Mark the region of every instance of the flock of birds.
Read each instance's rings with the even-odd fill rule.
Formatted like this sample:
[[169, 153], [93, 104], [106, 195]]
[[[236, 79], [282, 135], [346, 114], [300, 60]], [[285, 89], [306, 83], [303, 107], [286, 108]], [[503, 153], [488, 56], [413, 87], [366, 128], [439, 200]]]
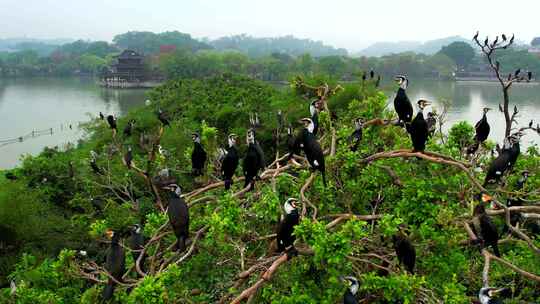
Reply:
[[[404, 128], [410, 136], [414, 152], [424, 152], [426, 143], [435, 131], [436, 115], [430, 112], [425, 120], [423, 110], [432, 103], [422, 99], [417, 102], [417, 112], [414, 117], [413, 106], [406, 93], [409, 82], [406, 76], [399, 75], [394, 78], [399, 85], [394, 101], [394, 108], [398, 118], [396, 125]], [[299, 120], [303, 125], [302, 131], [295, 134], [292, 127], [287, 127], [287, 136], [288, 160], [303, 151], [312, 170], [319, 171], [326, 186], [324, 153], [317, 139], [319, 124], [318, 116], [324, 99], [319, 98], [312, 101], [309, 105], [310, 116]], [[177, 239], [173, 249], [180, 252], [184, 252], [189, 236], [189, 209], [181, 194], [181, 187], [175, 183], [171, 183], [161, 188], [168, 193], [168, 204], [167, 213], [171, 227]], [[247, 149], [242, 161], [242, 167], [245, 180], [244, 188], [251, 191], [265, 167], [264, 152], [256, 138], [256, 130], [261, 124], [257, 114], [250, 116], [250, 126], [246, 134]], [[284, 215], [277, 226], [277, 252], [294, 253], [294, 227], [299, 224], [300, 216], [298, 211], [299, 199], [289, 197], [283, 205]], [[489, 166], [484, 184], [498, 182], [505, 172], [511, 169], [520, 153], [519, 142], [522, 134], [518, 132], [505, 139], [504, 145], [497, 158], [493, 160]], [[119, 245], [121, 234], [110, 230], [106, 234], [111, 240], [110, 249], [107, 255], [105, 268], [116, 280], [110, 279], [103, 293], [103, 299], [108, 300], [112, 298], [116, 281], [121, 281], [125, 270], [125, 255], [123, 247]], [[484, 246], [491, 246], [496, 256], [501, 255], [497, 245], [499, 238], [497, 228], [486, 213], [484, 204], [489, 204], [493, 199], [484, 193], [478, 199], [482, 201], [474, 210], [473, 228]], [[235, 174], [240, 163], [240, 154], [237, 148], [237, 134], [228, 134], [226, 148], [220, 148], [218, 153], [225, 190], [231, 189]], [[409, 273], [415, 273], [416, 251], [406, 232], [406, 226], [400, 226], [392, 241], [399, 262]], [[208, 156], [201, 142], [200, 133], [192, 133], [193, 148], [191, 157], [193, 177], [203, 175]], [[475, 154], [480, 144], [488, 138], [490, 128], [487, 118], [488, 108], [484, 108], [482, 117], [475, 127], [474, 145], [467, 148], [467, 154]], [[141, 230], [141, 226], [137, 224], [131, 228], [130, 245], [134, 260], [138, 259], [145, 242]], [[351, 276], [341, 278], [348, 286], [342, 302], [348, 304], [358, 303], [355, 296], [359, 288], [359, 281]], [[349, 139], [349, 150], [357, 151], [362, 140], [363, 118], [354, 119], [354, 130]], [[479, 294], [481, 304], [500, 303], [494, 298], [497, 294], [504, 295], [508, 290], [483, 287]], [[106, 116], [100, 112], [100, 119], [106, 120], [113, 133], [117, 132], [116, 116], [110, 115]], [[95, 173], [102, 175], [103, 171], [97, 164], [97, 155], [92, 151], [90, 166]], [[164, 128], [170, 125], [168, 115], [159, 108], [157, 116]], [[123, 158], [128, 169], [132, 167], [133, 152], [129, 147]], [[123, 131], [125, 136], [131, 136], [135, 121], [130, 120]], [[528, 176], [527, 171], [518, 182], [518, 187], [522, 188]], [[514, 206], [523, 203], [518, 199], [509, 199], [508, 204]], [[281, 128], [283, 122], [283, 117], [279, 111], [278, 120]], [[512, 220], [516, 223], [523, 220], [514, 214]], [[144, 256], [140, 266], [144, 273]], [[371, 71], [371, 78], [375, 77]]]

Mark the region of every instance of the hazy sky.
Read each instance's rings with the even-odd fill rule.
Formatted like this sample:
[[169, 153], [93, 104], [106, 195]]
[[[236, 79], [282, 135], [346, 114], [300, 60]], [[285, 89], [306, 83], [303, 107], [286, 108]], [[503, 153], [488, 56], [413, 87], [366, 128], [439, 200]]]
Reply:
[[540, 0], [446, 0], [410, 0], [406, 1], [394, 0], [332, 0], [328, 1], [308, 0], [201, 0], [197, 1], [167, 0], [0, 0], [0, 38], [18, 37], [55, 38], [75, 38], [110, 41], [114, 35], [131, 30], [145, 30], [158, 32], [172, 30], [189, 33], [196, 38], [207, 37], [214, 38], [228, 35], [244, 33], [255, 36], [275, 36], [291, 34], [298, 37], [324, 41], [325, 43], [355, 51], [377, 41], [410, 40], [426, 40], [455, 35], [471, 37], [478, 28], [482, 34], [516, 33], [516, 38], [529, 42], [535, 36], [540, 36], [540, 23], [538, 16], [540, 9]]

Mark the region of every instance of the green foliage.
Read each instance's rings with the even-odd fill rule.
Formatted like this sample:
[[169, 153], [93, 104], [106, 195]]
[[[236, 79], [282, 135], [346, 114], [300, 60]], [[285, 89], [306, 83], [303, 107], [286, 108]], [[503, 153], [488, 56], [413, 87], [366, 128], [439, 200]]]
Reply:
[[452, 59], [459, 67], [467, 67], [472, 61], [475, 55], [475, 51], [469, 43], [463, 42], [454, 42], [449, 45], [442, 48], [440, 52], [445, 55]]
[[[128, 145], [133, 147], [134, 161], [152, 180], [162, 168], [169, 168], [184, 194], [216, 181], [214, 164], [216, 148], [225, 146], [227, 134], [238, 133], [240, 154], [244, 155], [244, 138], [250, 113], [257, 112], [262, 123], [256, 134], [270, 163], [278, 151], [283, 156], [285, 142], [276, 147], [271, 134], [277, 126], [276, 111], [282, 110], [287, 124], [307, 115], [308, 104], [300, 87], [279, 91], [264, 83], [238, 75], [226, 74], [199, 80], [179, 79], [170, 81], [149, 93], [152, 104], [135, 110], [118, 120], [119, 130], [131, 119], [138, 121], [132, 138], [114, 137], [103, 121], [93, 120], [86, 125], [87, 139], [76, 147], [65, 151], [49, 149], [34, 157], [28, 157], [16, 171], [20, 178], [14, 182], [0, 178], [0, 215], [3, 243], [0, 260], [3, 287], [13, 280], [17, 285], [16, 296], [11, 296], [8, 288], [0, 290], [0, 303], [99, 303], [103, 286], [80, 276], [80, 265], [89, 260], [103, 266], [108, 245], [102, 243], [105, 230], [114, 229], [121, 234], [124, 246], [128, 245], [128, 228], [139, 222], [147, 240], [160, 234], [163, 238], [147, 248], [147, 266], [152, 258], [173, 261], [157, 273], [151, 273], [130, 289], [119, 285], [114, 293], [116, 303], [214, 303], [238, 294], [256, 282], [269, 264], [261, 265], [246, 281], [238, 280], [238, 274], [276, 254], [272, 237], [283, 211], [283, 204], [288, 197], [298, 197], [311, 172], [305, 168], [292, 168], [276, 177], [257, 182], [255, 191], [235, 196], [244, 183], [234, 182], [231, 192], [216, 187], [194, 198], [185, 197], [190, 207], [190, 242], [197, 242], [188, 256], [179, 263], [173, 262], [185, 254], [166, 251], [175, 242], [166, 213], [159, 211], [156, 195], [144, 176], [126, 168], [120, 159]], [[415, 303], [437, 298], [446, 303], [470, 303], [481, 286], [482, 258], [477, 247], [467, 245], [468, 236], [463, 229], [463, 221], [470, 219], [470, 203], [475, 191], [463, 172], [454, 167], [411, 158], [383, 159], [366, 164], [358, 160], [378, 152], [411, 148], [409, 136], [402, 127], [370, 125], [363, 128], [363, 139], [357, 152], [350, 151], [347, 139], [353, 129], [353, 118], [390, 118], [394, 114], [386, 109], [387, 98], [369, 79], [347, 85], [328, 100], [328, 106], [336, 116], [320, 113], [321, 145], [327, 150], [331, 143], [330, 126], [336, 128], [337, 140], [336, 156], [326, 156], [328, 187], [324, 188], [319, 174], [304, 194], [307, 199], [299, 208], [307, 212], [295, 229], [296, 244], [301, 254], [284, 263], [254, 296], [256, 303], [339, 303], [346, 287], [338, 278], [345, 275], [354, 275], [361, 280], [358, 298], [367, 298], [374, 303]], [[509, 286], [520, 291], [511, 301], [538, 302], [537, 286], [492, 260], [489, 283], [495, 286]], [[431, 138], [428, 149], [465, 161], [459, 151], [471, 142], [475, 130], [466, 121], [451, 127], [446, 144]], [[405, 273], [395, 257], [392, 239], [400, 226], [404, 226], [418, 253], [415, 275]], [[500, 246], [503, 258], [533, 273], [540, 273], [538, 257], [522, 242], [506, 242]], [[194, 180], [190, 175], [191, 133], [199, 132], [210, 159], [204, 177]], [[158, 107], [166, 111], [172, 124], [165, 128], [160, 144], [166, 153], [158, 156], [155, 164], [148, 166], [149, 151], [137, 141], [143, 133], [154, 140], [159, 132]], [[532, 172], [525, 188], [528, 193], [540, 187], [538, 147], [533, 146], [521, 155], [513, 169], [518, 172], [527, 169]], [[88, 165], [89, 150], [98, 152], [97, 162], [106, 172], [105, 176], [94, 175]], [[336, 83], [326, 76], [305, 77], [304, 82], [315, 86], [327, 82], [333, 87]], [[362, 221], [353, 217], [339, 219], [341, 214], [383, 215], [375, 221]], [[512, 174], [507, 177], [507, 185], [514, 185], [519, 176]], [[286, 62], [294, 59], [275, 54], [271, 59]], [[128, 250], [126, 267], [131, 270], [134, 262]], [[241, 60], [232, 55], [227, 59], [242, 68]], [[478, 166], [485, 166], [490, 159], [483, 157], [478, 159]], [[128, 281], [137, 280], [137, 276], [132, 270], [127, 276]], [[157, 189], [166, 208], [167, 195]], [[391, 272], [387, 274], [373, 265], [387, 267]], [[87, 257], [80, 256], [76, 250], [87, 250]], [[499, 199], [504, 201], [509, 195], [501, 193]], [[399, 178], [398, 184], [386, 168]], [[213, 54], [204, 54], [211, 63]]]

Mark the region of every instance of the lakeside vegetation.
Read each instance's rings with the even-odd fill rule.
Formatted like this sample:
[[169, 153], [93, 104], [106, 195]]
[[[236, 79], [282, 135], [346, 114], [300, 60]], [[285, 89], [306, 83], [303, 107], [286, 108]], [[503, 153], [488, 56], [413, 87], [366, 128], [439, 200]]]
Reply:
[[[348, 138], [354, 128], [352, 121], [359, 117], [389, 119], [396, 114], [386, 108], [387, 97], [369, 80], [346, 85], [327, 100], [329, 111], [320, 112], [320, 142], [326, 152], [328, 187], [304, 165], [296, 166], [282, 162], [279, 171], [271, 171], [256, 183], [255, 191], [242, 194], [241, 182], [235, 182], [231, 193], [220, 186], [195, 195], [192, 191], [216, 182], [216, 148], [224, 145], [227, 134], [236, 133], [241, 139], [249, 126], [249, 114], [258, 112], [263, 126], [257, 130], [257, 137], [267, 157], [269, 169], [277, 169], [271, 163], [278, 152], [281, 157], [287, 152], [285, 131], [276, 145], [277, 111], [281, 110], [286, 123], [298, 128], [297, 120], [309, 115], [307, 96], [316, 93], [308, 89], [326, 83], [334, 89], [337, 82], [323, 76], [303, 79], [307, 85], [297, 81], [289, 90], [277, 90], [264, 83], [241, 75], [223, 74], [202, 79], [175, 79], [150, 92], [151, 104], [133, 111], [118, 120], [118, 130], [123, 130], [130, 120], [137, 122], [131, 136], [113, 135], [106, 122], [96, 117], [84, 127], [88, 136], [77, 147], [64, 151], [47, 149], [37, 156], [26, 158], [20, 167], [10, 171], [17, 180], [0, 177], [0, 217], [2, 241], [0, 263], [0, 303], [99, 303], [107, 277], [103, 270], [108, 244], [105, 235], [107, 228], [121, 233], [127, 247], [130, 226], [140, 223], [147, 241], [163, 233], [161, 240], [148, 245], [147, 274], [142, 279], [133, 268], [135, 261], [128, 250], [126, 269], [131, 269], [122, 286], [116, 288], [113, 303], [228, 303], [254, 284], [276, 258], [271, 243], [284, 201], [290, 197], [301, 198], [305, 212], [295, 231], [300, 255], [283, 264], [255, 294], [255, 303], [338, 303], [347, 287], [340, 280], [340, 276], [355, 275], [361, 282], [357, 297], [376, 303], [415, 303], [421, 301], [451, 303], [470, 303], [482, 285], [483, 258], [479, 246], [470, 242], [462, 223], [472, 219], [472, 208], [478, 204], [478, 189], [466, 175], [482, 181], [486, 168], [493, 158], [489, 152], [496, 142], [491, 139], [474, 164], [480, 171], [414, 158], [389, 158], [366, 163], [365, 158], [379, 152], [411, 148], [411, 143], [405, 129], [389, 124], [373, 124], [365, 127], [359, 150], [350, 151]], [[159, 209], [160, 200], [148, 182], [167, 167], [186, 195], [191, 217], [191, 251], [176, 254], [169, 250], [175, 239], [167, 224], [167, 215]], [[537, 145], [522, 153], [502, 190], [491, 189], [499, 201], [520, 196], [531, 202], [538, 201], [540, 157]], [[493, 260], [489, 271], [490, 285], [511, 288], [512, 296], [508, 303], [539, 302], [538, 283]], [[448, 134], [437, 133], [428, 141], [427, 150], [445, 155], [459, 163], [468, 161], [463, 152], [474, 136], [472, 121], [453, 125]], [[537, 255], [526, 243], [505, 233], [509, 240], [499, 245], [503, 259], [531, 273], [540, 274], [540, 263]], [[408, 273], [399, 265], [392, 246], [392, 237], [404, 223], [418, 254], [415, 274]], [[199, 131], [210, 158], [203, 177], [191, 178], [191, 134]], [[129, 170], [122, 161], [128, 146], [133, 148], [133, 163], [147, 172], [147, 177], [136, 169]], [[513, 192], [520, 171], [530, 170], [530, 178], [520, 192]], [[98, 154], [97, 163], [105, 174], [94, 174], [89, 164], [91, 150]], [[159, 108], [169, 114], [170, 125], [162, 130], [156, 113]], [[506, 230], [503, 216], [499, 214], [492, 217], [500, 231]], [[245, 153], [244, 141], [239, 139], [240, 155]], [[16, 285], [15, 294], [8, 287], [12, 280]], [[540, 240], [537, 235], [532, 241], [540, 247]], [[158, 143], [164, 151], [155, 155]]]
[[[243, 35], [226, 37], [215, 40], [196, 41], [188, 34], [177, 32], [166, 32], [158, 34], [147, 32], [129, 32], [115, 36], [113, 43], [77, 41], [59, 46], [52, 50], [50, 45], [35, 45], [21, 46], [21, 52], [0, 52], [0, 77], [97, 75], [104, 69], [112, 64], [116, 55], [123, 49], [133, 49], [147, 55], [146, 69], [172, 79], [176, 77], [205, 77], [222, 73], [235, 73], [247, 75], [253, 78], [268, 81], [286, 81], [299, 74], [311, 76], [322, 74], [335, 79], [348, 80], [354, 79], [370, 69], [375, 69], [381, 76], [392, 77], [397, 74], [407, 74], [411, 77], [424, 77], [434, 79], [451, 79], [458, 69], [484, 69], [486, 61], [466, 42], [454, 42], [432, 55], [419, 54], [410, 52], [377, 57], [350, 57], [345, 50], [327, 46], [319, 42], [287, 36], [279, 38], [255, 38]], [[519, 67], [531, 71], [535, 75], [540, 74], [540, 57], [521, 48], [510, 48], [499, 53], [498, 61], [511, 73]]]

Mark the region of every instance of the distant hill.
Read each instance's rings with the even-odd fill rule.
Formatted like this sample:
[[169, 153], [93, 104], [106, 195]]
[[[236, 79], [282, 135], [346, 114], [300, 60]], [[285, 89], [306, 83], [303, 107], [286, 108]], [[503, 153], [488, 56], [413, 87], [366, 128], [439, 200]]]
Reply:
[[325, 44], [321, 41], [316, 41], [309, 39], [301, 39], [290, 35], [279, 37], [264, 37], [258, 38], [243, 34], [232, 36], [224, 37], [214, 40], [206, 40], [204, 41], [219, 50], [236, 50], [244, 53], [252, 57], [258, 57], [270, 55], [273, 53], [284, 53], [289, 55], [296, 56], [303, 54], [308, 53], [315, 57], [336, 55], [345, 57], [348, 53], [346, 49], [336, 48]]
[[459, 41], [470, 43], [470, 40], [459, 36], [448, 37], [434, 40], [430, 40], [423, 43], [418, 41], [383, 42], [379, 42], [374, 44], [354, 55], [361, 56], [381, 56], [398, 53], [409, 52], [421, 53], [431, 55], [437, 53], [441, 48], [454, 42]]
[[0, 52], [12, 52], [26, 50], [30, 49], [38, 51], [42, 51], [46, 52], [52, 50], [58, 46], [75, 41], [74, 39], [46, 39], [24, 38], [7, 38], [5, 39], [0, 39]]

